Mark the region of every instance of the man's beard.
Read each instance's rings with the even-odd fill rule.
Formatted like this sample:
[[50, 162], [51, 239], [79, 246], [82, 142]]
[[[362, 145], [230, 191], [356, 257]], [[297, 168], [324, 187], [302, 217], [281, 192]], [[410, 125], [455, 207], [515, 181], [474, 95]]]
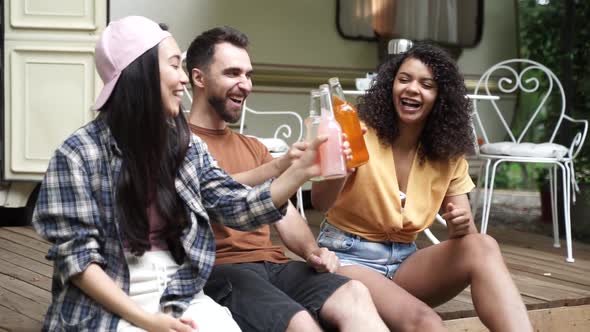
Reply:
[[241, 110], [237, 112], [233, 112], [225, 109], [225, 105], [226, 103], [226, 99], [220, 97], [212, 96], [208, 98], [209, 105], [210, 104], [218, 115], [226, 122], [231, 124], [236, 123], [240, 120], [241, 114]]

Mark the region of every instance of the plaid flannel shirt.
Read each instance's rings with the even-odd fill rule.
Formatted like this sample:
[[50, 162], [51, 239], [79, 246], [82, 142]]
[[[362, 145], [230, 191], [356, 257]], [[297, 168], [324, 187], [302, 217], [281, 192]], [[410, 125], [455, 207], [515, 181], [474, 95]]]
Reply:
[[[55, 261], [52, 286], [52, 300], [44, 322], [44, 330], [71, 330], [80, 331], [115, 330], [120, 318], [104, 309], [69, 281], [71, 277], [83, 271], [92, 263], [99, 264], [121, 289], [129, 293], [129, 271], [125, 259], [115, 211], [115, 194], [118, 176], [121, 168], [120, 152], [106, 124], [101, 119], [96, 119], [70, 136], [57, 150], [50, 163], [41, 187], [33, 219], [33, 224], [38, 233], [53, 244], [46, 258]], [[177, 317], [183, 312], [194, 295], [201, 290], [209, 275], [215, 259], [215, 245], [208, 214], [228, 226], [242, 230], [249, 230], [281, 219], [286, 211], [286, 205], [279, 210], [273, 204], [270, 195], [270, 182], [254, 188], [239, 184], [219, 168], [208, 152], [205, 144], [197, 136], [192, 136], [190, 146], [175, 180], [176, 191], [184, 202], [189, 222], [180, 239], [187, 257], [166, 287], [160, 301], [162, 308], [170, 306]]]

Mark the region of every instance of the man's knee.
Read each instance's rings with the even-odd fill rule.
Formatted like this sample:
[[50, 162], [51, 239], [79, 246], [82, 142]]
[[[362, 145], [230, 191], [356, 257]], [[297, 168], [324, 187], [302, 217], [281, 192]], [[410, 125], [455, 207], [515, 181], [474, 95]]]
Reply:
[[321, 331], [320, 327], [312, 316], [305, 310], [303, 310], [298, 312], [290, 319], [287, 327], [286, 332], [307, 331]]
[[327, 300], [323, 308], [326, 312], [332, 316], [336, 315], [337, 316], [343, 315], [348, 316], [353, 315], [356, 313], [361, 313], [367, 306], [367, 304], [372, 302], [369, 290], [360, 281], [354, 280], [350, 280], [339, 288]]
[[368, 289], [362, 282], [355, 280], [351, 280], [342, 286], [348, 295], [354, 301], [370, 301], [371, 297], [370, 298], [370, 293]]

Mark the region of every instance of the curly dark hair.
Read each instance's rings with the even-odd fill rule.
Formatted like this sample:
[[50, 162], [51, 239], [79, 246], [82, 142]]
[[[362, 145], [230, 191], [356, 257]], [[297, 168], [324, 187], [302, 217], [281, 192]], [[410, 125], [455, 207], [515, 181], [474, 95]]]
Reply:
[[360, 100], [359, 109], [359, 117], [369, 126], [376, 130], [380, 143], [385, 145], [390, 146], [399, 135], [399, 117], [394, 108], [392, 87], [399, 69], [406, 59], [413, 58], [419, 60], [431, 69], [438, 88], [438, 94], [419, 139], [420, 147], [418, 153], [421, 163], [425, 160], [442, 160], [455, 158], [472, 151], [474, 147], [474, 137], [471, 122], [472, 104], [465, 96], [467, 92], [463, 78], [458, 69], [455, 62], [446, 51], [427, 43], [417, 43], [414, 47], [402, 54], [393, 56], [380, 66], [374, 84]]

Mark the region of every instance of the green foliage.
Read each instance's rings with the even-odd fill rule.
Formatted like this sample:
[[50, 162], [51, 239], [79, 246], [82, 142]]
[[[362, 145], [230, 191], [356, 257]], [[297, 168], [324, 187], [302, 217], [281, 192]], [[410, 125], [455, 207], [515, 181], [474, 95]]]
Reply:
[[[590, 25], [588, 21], [590, 14], [590, 1], [584, 0], [550, 0], [547, 5], [539, 5], [536, 0], [518, 0], [519, 16], [520, 49], [521, 57], [537, 61], [545, 65], [553, 71], [562, 82], [567, 78], [572, 80], [568, 114], [575, 118], [588, 120], [590, 116]], [[583, 150], [576, 160], [577, 179], [582, 182], [590, 183], [590, 140], [586, 139]], [[573, 47], [566, 52], [562, 50], [562, 43], [564, 38], [562, 30], [565, 24], [573, 24]], [[571, 65], [571, 76], [565, 77], [563, 71], [565, 63]], [[566, 5], [573, 2], [574, 8], [572, 15], [566, 15]], [[549, 106], [548, 118], [555, 116], [556, 109]], [[547, 127], [545, 135], [550, 131]], [[527, 103], [524, 99], [521, 103]]]
[[[585, 183], [590, 184], [590, 154], [586, 154], [576, 159], [575, 168], [576, 166], [576, 180], [580, 183]], [[590, 199], [590, 194], [589, 192], [588, 196]]]
[[540, 164], [508, 163], [503, 163], [498, 166], [494, 182], [495, 188], [507, 189], [532, 190], [538, 189], [538, 183], [541, 178], [545, 178], [547, 174], [546, 169], [546, 165]]

